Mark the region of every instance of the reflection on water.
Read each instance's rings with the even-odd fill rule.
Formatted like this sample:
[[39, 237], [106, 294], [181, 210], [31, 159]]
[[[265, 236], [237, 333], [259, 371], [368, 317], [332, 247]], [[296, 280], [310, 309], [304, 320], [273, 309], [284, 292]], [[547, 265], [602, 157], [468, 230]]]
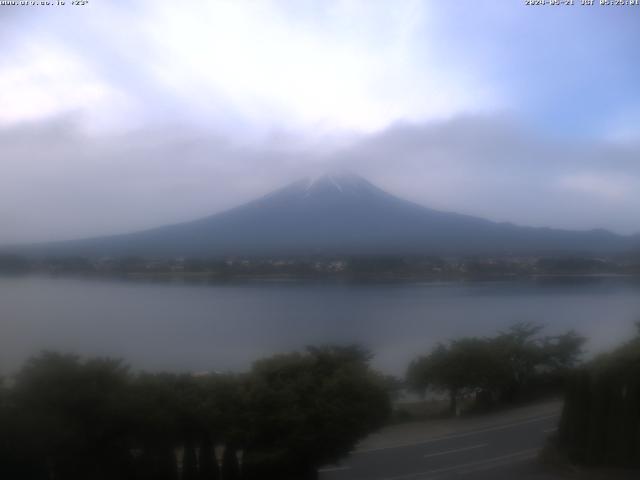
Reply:
[[492, 334], [515, 321], [533, 321], [545, 324], [549, 333], [573, 328], [590, 338], [589, 347], [592, 352], [607, 348], [632, 335], [634, 321], [640, 319], [640, 281], [627, 278], [542, 278], [504, 282], [408, 283], [367, 283], [261, 282], [226, 283], [125, 281], [24, 276], [20, 277], [0, 277], [0, 370], [12, 370], [29, 355], [44, 348], [123, 357], [136, 368], [178, 370], [242, 370], [258, 357], [320, 343], [360, 343], [374, 350], [376, 366], [390, 373], [401, 374], [411, 358], [427, 349], [436, 342], [458, 336]]

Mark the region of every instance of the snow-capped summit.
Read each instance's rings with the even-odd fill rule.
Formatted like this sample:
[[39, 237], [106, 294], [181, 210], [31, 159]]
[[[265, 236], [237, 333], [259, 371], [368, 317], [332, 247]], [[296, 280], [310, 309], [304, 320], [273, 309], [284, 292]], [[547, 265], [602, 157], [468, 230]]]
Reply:
[[312, 177], [307, 180], [306, 191], [308, 193], [317, 190], [336, 190], [340, 193], [345, 194], [357, 194], [363, 191], [370, 191], [370, 189], [375, 187], [363, 178], [354, 174], [346, 172], [339, 172], [337, 173], [326, 173], [320, 176]]

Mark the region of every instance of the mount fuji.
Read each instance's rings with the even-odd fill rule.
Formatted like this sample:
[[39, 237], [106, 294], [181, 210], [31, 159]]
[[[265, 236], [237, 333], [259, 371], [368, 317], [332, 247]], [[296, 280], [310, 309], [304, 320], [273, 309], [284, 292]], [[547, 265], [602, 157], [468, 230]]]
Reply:
[[576, 231], [518, 226], [510, 223], [498, 223], [476, 217], [433, 210], [389, 194], [358, 175], [323, 175], [315, 180], [301, 180], [241, 206], [194, 221], [166, 226], [129, 234], [35, 245], [21, 248], [26, 253], [51, 255], [176, 257], [181, 256], [195, 257], [240, 256], [392, 254], [413, 255], [454, 255], [555, 254], [578, 253], [600, 254], [621, 252], [640, 245], [639, 236], [621, 236], [605, 230]]

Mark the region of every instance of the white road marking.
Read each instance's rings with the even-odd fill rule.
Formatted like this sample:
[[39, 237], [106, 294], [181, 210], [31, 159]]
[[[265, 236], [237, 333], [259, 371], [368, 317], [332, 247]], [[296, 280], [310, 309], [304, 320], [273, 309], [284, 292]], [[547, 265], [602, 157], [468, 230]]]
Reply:
[[461, 452], [485, 447], [489, 444], [484, 443], [486, 444], [482, 444], [466, 447], [464, 447], [456, 449], [430, 454], [424, 455], [423, 459], [424, 458], [429, 458], [444, 455]]
[[413, 479], [430, 480], [442, 474], [452, 472], [463, 474], [489, 469], [500, 466], [527, 460], [535, 457], [538, 451], [537, 447], [536, 449], [532, 449], [524, 450], [510, 454], [473, 462], [427, 471], [391, 477], [382, 478], [377, 480], [408, 480]]
[[317, 471], [320, 473], [322, 473], [340, 471], [348, 470], [352, 467], [346, 466], [339, 466], [335, 467], [332, 467], [322, 468]]
[[472, 465], [462, 465], [463, 469], [458, 471], [459, 474], [467, 474], [494, 469], [503, 466], [532, 459], [536, 457], [538, 453], [539, 449], [529, 449], [513, 454], [500, 457], [496, 457], [493, 459], [485, 460], [482, 464]]
[[462, 438], [482, 433], [501, 430], [546, 420], [553, 418], [558, 417], [560, 413], [556, 413], [512, 423], [500, 425], [458, 434], [448, 435], [432, 439], [408, 443], [399, 444], [383, 447], [373, 448], [351, 452], [353, 455], [358, 454], [363, 454], [392, 449], [423, 445], [450, 439]]

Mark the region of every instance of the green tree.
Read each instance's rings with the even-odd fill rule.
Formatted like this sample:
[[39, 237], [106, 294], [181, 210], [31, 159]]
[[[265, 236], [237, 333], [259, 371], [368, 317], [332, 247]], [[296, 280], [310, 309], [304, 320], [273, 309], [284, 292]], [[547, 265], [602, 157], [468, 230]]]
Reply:
[[444, 344], [439, 344], [427, 355], [414, 360], [408, 368], [407, 379], [410, 386], [417, 391], [423, 391], [428, 387], [441, 391], [446, 391], [449, 397], [449, 410], [452, 415], [458, 411], [458, 400], [461, 395], [485, 393], [491, 395], [497, 383], [496, 379], [501, 373], [503, 369], [490, 341], [480, 338], [463, 338]]
[[522, 395], [529, 395], [545, 381], [550, 382], [557, 388], [562, 388], [566, 374], [578, 365], [582, 356], [585, 339], [572, 330], [556, 336], [540, 336], [543, 326], [531, 323], [518, 323], [496, 337], [493, 342], [496, 351], [504, 368], [502, 382], [500, 389], [504, 401], [511, 402], [519, 400]]
[[584, 339], [572, 331], [556, 336], [540, 337], [541, 326], [528, 323], [519, 323], [491, 338], [466, 337], [438, 345], [428, 354], [413, 361], [408, 368], [406, 377], [408, 385], [417, 391], [424, 392], [426, 388], [447, 392], [449, 399], [449, 409], [452, 414], [458, 410], [458, 398], [462, 395], [476, 395], [476, 405], [490, 406], [498, 400], [509, 402], [517, 401], [525, 392], [528, 396], [546, 382], [559, 389], [567, 372], [578, 364], [581, 355]]
[[586, 339], [572, 330], [563, 334], [555, 336], [549, 336], [542, 339], [541, 345], [543, 362], [546, 368], [553, 372], [562, 372], [574, 368], [580, 361], [583, 354], [583, 347]]
[[544, 354], [541, 347], [541, 341], [538, 335], [543, 328], [542, 326], [526, 322], [513, 325], [506, 331], [502, 332], [493, 340], [492, 344], [501, 360], [503, 367], [501, 391], [503, 399], [510, 402], [517, 400], [522, 390], [527, 387], [535, 375], [537, 366], [541, 365], [545, 360]]
[[77, 356], [45, 353], [37, 357], [30, 359], [17, 375], [12, 394], [12, 400], [19, 427], [16, 431], [16, 439], [21, 448], [17, 455], [31, 465], [31, 470], [36, 465], [59, 478], [71, 479], [90, 478], [98, 479], [107, 478], [126, 469], [129, 456], [124, 432], [127, 426], [124, 406], [121, 401], [129, 380], [127, 367], [117, 360], [95, 359], [82, 363]]
[[306, 352], [281, 355], [257, 362], [252, 369], [249, 381], [249, 401], [253, 431], [247, 459], [247, 474], [251, 477], [251, 465], [261, 466], [261, 478], [269, 477], [287, 479], [315, 478], [318, 466], [334, 462], [349, 452], [362, 437], [383, 424], [390, 411], [390, 403], [385, 380], [371, 370], [368, 364], [371, 357], [368, 352], [356, 347], [326, 347], [322, 348], [309, 348]]

